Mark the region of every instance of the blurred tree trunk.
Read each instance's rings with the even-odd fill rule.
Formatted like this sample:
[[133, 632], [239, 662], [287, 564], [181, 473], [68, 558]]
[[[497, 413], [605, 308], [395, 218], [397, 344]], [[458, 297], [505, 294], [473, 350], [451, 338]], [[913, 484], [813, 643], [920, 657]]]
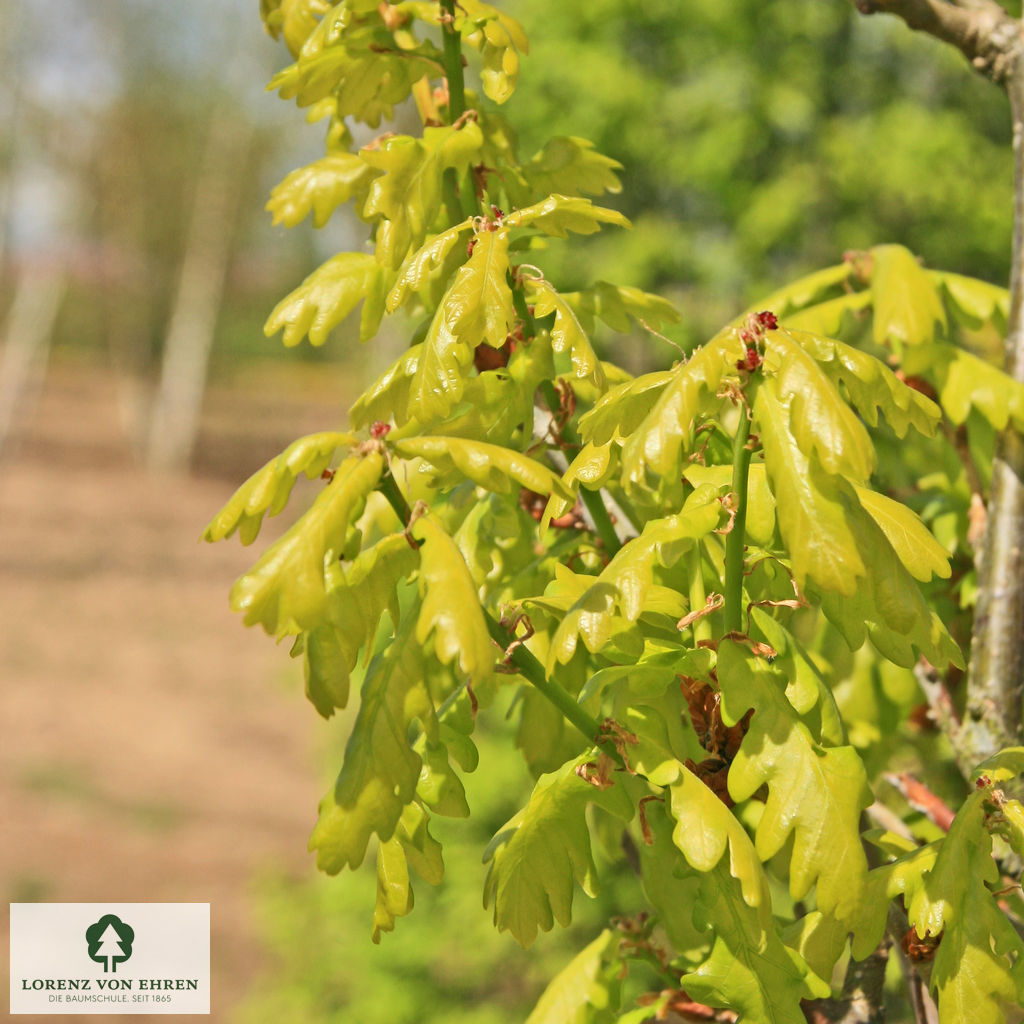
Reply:
[[172, 308], [164, 348], [162, 368], [149, 427], [146, 463], [154, 471], [184, 472], [188, 467], [198, 430], [209, 357], [219, 314], [238, 209], [237, 171], [245, 165], [253, 134], [252, 125], [228, 110], [226, 105], [213, 113], [196, 187], [176, 297]]
[[54, 324], [68, 285], [68, 268], [63, 258], [56, 258], [37, 265], [27, 265], [20, 273], [12, 302], [3, 329], [3, 348], [0, 357], [0, 453], [8, 445], [17, 417], [31, 410], [43, 382]]

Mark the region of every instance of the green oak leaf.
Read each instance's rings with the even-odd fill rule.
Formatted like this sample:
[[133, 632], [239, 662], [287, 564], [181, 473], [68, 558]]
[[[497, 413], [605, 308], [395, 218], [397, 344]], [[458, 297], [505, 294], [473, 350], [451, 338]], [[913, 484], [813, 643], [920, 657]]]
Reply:
[[589, 381], [597, 388], [603, 390], [606, 382], [604, 371], [588, 337], [579, 322], [571, 306], [546, 280], [535, 281], [531, 280], [525, 283], [530, 302], [534, 305], [534, 316], [542, 319], [554, 313], [554, 319], [550, 332], [552, 347], [558, 353], [569, 352], [575, 378]]
[[356, 437], [350, 433], [324, 432], [300, 438], [254, 473], [239, 487], [221, 510], [217, 513], [204, 530], [203, 539], [212, 542], [230, 537], [237, 528], [242, 544], [249, 545], [257, 537], [265, 514], [273, 516], [279, 513], [286, 505], [298, 475], [304, 472], [309, 479], [317, 478], [328, 466], [337, 449], [355, 444]]
[[631, 224], [620, 212], [595, 205], [587, 198], [552, 194], [539, 202], [515, 211], [507, 216], [503, 223], [510, 227], [530, 227], [552, 237], [567, 238], [569, 232], [587, 235], [597, 232], [603, 223], [628, 228]]
[[558, 475], [545, 465], [527, 456], [500, 446], [466, 438], [431, 436], [420, 436], [396, 440], [393, 448], [405, 458], [420, 458], [434, 468], [442, 477], [442, 486], [468, 479], [494, 493], [508, 494], [516, 485], [544, 495], [555, 493], [568, 500], [573, 497]]
[[547, 140], [542, 149], [523, 165], [522, 172], [535, 192], [540, 195], [558, 194], [572, 196], [584, 194], [599, 195], [605, 192], [617, 193], [622, 190], [616, 172], [623, 168], [619, 162], [597, 152], [589, 140], [573, 136], [557, 136]]
[[551, 981], [528, 1018], [525, 1024], [604, 1024], [614, 1019], [614, 1012], [618, 1007], [621, 984], [621, 964], [617, 958], [619, 939], [611, 930], [606, 929], [574, 957]]
[[383, 458], [377, 451], [363, 456], [351, 456], [343, 461], [309, 510], [277, 541], [268, 549], [251, 569], [236, 581], [229, 596], [232, 609], [243, 613], [246, 625], [261, 624], [267, 633], [277, 637], [312, 630], [323, 622], [328, 610], [329, 564], [340, 556], [349, 526], [361, 512], [367, 496], [375, 487], [384, 469]]
[[427, 514], [415, 520], [411, 527], [412, 536], [421, 542], [419, 588], [422, 600], [416, 631], [416, 641], [423, 645], [432, 634], [434, 654], [442, 664], [452, 663], [476, 685], [491, 675], [497, 653], [489, 634], [474, 582], [456, 544], [434, 516]]
[[430, 736], [438, 731], [428, 677], [430, 667], [420, 645], [413, 639], [418, 617], [413, 610], [398, 627], [393, 640], [370, 663], [363, 683], [359, 709], [346, 747], [343, 766], [335, 784], [320, 802], [318, 821], [309, 840], [310, 851], [316, 851], [318, 868], [333, 875], [345, 867], [356, 868], [363, 860], [370, 837], [375, 834], [384, 842], [391, 839], [406, 806], [414, 800], [423, 760], [409, 745], [408, 735], [415, 722]]
[[397, 269], [411, 249], [418, 249], [423, 243], [441, 209], [443, 174], [450, 168], [462, 174], [477, 157], [483, 140], [478, 125], [471, 120], [459, 127], [426, 127], [422, 139], [396, 135], [383, 142], [378, 149], [365, 148], [359, 152], [365, 162], [382, 173], [371, 183], [362, 214], [365, 219], [382, 218], [377, 237], [377, 259], [383, 266]]
[[273, 214], [273, 225], [283, 224], [293, 228], [312, 212], [314, 226], [318, 228], [325, 226], [334, 209], [354, 198], [358, 202], [363, 202], [375, 171], [357, 154], [341, 152], [330, 154], [292, 172], [272, 190], [266, 209]]
[[304, 635], [302, 643], [293, 648], [292, 655], [303, 654], [307, 696], [323, 717], [330, 717], [335, 708], [344, 708], [347, 702], [350, 674], [356, 664], [360, 649], [370, 650], [385, 612], [389, 613], [392, 622], [398, 622], [397, 583], [413, 572], [419, 563], [419, 557], [403, 533], [385, 536], [371, 547], [363, 551], [347, 566], [335, 564], [328, 577], [326, 621]]
[[365, 253], [341, 253], [331, 258], [306, 278], [302, 284], [277, 304], [265, 324], [264, 333], [269, 337], [283, 328], [283, 341], [286, 346], [295, 346], [308, 334], [310, 343], [317, 346], [324, 344], [330, 331], [345, 319], [360, 302], [364, 301], [360, 322], [360, 340], [366, 340], [375, 334], [384, 312], [384, 299], [387, 288], [387, 276], [372, 255]]
[[975, 1024], [1004, 1024], [1009, 1011], [1018, 1010], [1024, 999], [1024, 942], [1000, 909], [990, 887], [1000, 885], [1000, 875], [992, 856], [992, 840], [986, 825], [985, 792], [975, 792], [961, 807], [941, 845], [933, 868], [925, 876], [909, 904], [908, 917], [920, 935], [941, 936], [931, 968], [930, 989], [936, 994], [941, 1021], [970, 1021]]
[[461, 267], [433, 317], [425, 340], [418, 356], [410, 387], [409, 413], [423, 423], [446, 416], [460, 398], [474, 349], [483, 342], [500, 349], [516, 320], [509, 283], [508, 231], [484, 231], [477, 236], [477, 243], [467, 263]]
[[824, 748], [817, 743], [786, 697], [787, 679], [779, 667], [753, 655], [747, 647], [726, 639], [719, 646], [717, 667], [722, 693], [722, 718], [729, 726], [740, 720], [751, 707], [755, 710], [747, 733], [729, 771], [729, 793], [737, 803], [748, 798], [765, 784], [769, 795], [756, 832], [756, 850], [763, 861], [772, 857], [783, 847], [792, 833], [794, 839], [789, 881], [793, 899], [803, 899], [815, 883], [818, 909], [842, 919], [854, 917], [863, 897], [868, 867], [860, 841], [859, 815], [872, 800], [863, 763], [852, 746]]
[[928, 274], [909, 250], [899, 245], [884, 245], [871, 248], [871, 289], [874, 315], [873, 324], [873, 336], [876, 343], [883, 346], [889, 344], [898, 350], [905, 346], [918, 346], [935, 340], [937, 326], [943, 334], [947, 327], [945, 310], [938, 290]]
[[574, 879], [589, 896], [596, 893], [597, 882], [585, 807], [593, 802], [626, 821], [633, 816], [633, 804], [621, 781], [602, 791], [576, 774], [593, 756], [586, 753], [539, 779], [527, 805], [515, 815], [494, 836], [484, 855], [489, 867], [484, 890], [484, 906], [493, 906], [494, 920], [499, 930], [508, 930], [524, 948], [532, 944], [539, 930], [548, 932], [556, 921], [564, 927], [570, 924]]

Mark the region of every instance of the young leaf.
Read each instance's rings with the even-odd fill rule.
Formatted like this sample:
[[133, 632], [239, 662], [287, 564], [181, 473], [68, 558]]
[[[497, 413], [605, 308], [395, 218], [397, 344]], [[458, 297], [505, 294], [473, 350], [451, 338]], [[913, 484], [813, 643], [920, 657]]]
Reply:
[[1006, 289], [977, 279], [953, 273], [933, 270], [928, 272], [932, 279], [943, 288], [956, 314], [971, 327], [979, 327], [985, 323], [993, 323], [1002, 333], [1005, 329], [1009, 313], [1009, 294]]
[[253, 542], [259, 532], [264, 514], [276, 515], [285, 507], [298, 474], [304, 472], [309, 479], [317, 478], [329, 464], [336, 450], [354, 444], [357, 439], [351, 433], [325, 432], [300, 438], [258, 470], [238, 488], [226, 504], [209, 523], [203, 534], [203, 539], [211, 543], [229, 537], [238, 529], [241, 542], [246, 545]]
[[873, 323], [873, 337], [878, 345], [915, 346], [934, 341], [937, 327], [944, 333], [947, 325], [944, 307], [937, 289], [927, 273], [907, 249], [898, 245], [885, 245], [872, 248], [871, 288], [874, 314]]
[[789, 412], [779, 398], [773, 378], [767, 377], [758, 389], [754, 403], [754, 422], [764, 450], [766, 470], [777, 504], [778, 522], [783, 541], [789, 553], [795, 578], [800, 588], [809, 579], [825, 590], [851, 596], [858, 588], [857, 578], [865, 575], [866, 569], [848, 520], [852, 510], [859, 508], [850, 486], [839, 478], [825, 473], [813, 456], [807, 456], [791, 432]]
[[456, 8], [466, 19], [456, 18], [456, 29], [461, 32], [466, 43], [479, 49], [482, 56], [481, 81], [485, 96], [501, 105], [509, 99], [517, 83], [519, 67], [519, 55], [528, 53], [528, 40], [520, 24], [514, 19], [481, 0], [466, 0]]
[[736, 331], [727, 329], [694, 353], [687, 362], [676, 366], [671, 372], [671, 379], [661, 392], [654, 406], [635, 431], [628, 437], [623, 450], [623, 484], [629, 489], [645, 485], [648, 481], [677, 480], [681, 477], [683, 454], [689, 451], [693, 443], [694, 432], [709, 400], [713, 400], [724, 375], [735, 372], [735, 364], [743, 355], [743, 346]]
[[422, 458], [433, 467], [445, 480], [454, 484], [463, 479], [468, 479], [494, 493], [507, 494], [517, 485], [540, 494], [556, 494], [571, 502], [572, 495], [557, 474], [541, 463], [527, 456], [500, 446], [462, 438], [421, 436], [397, 440], [394, 445], [395, 450], [405, 458]]
[[411, 295], [424, 287], [431, 272], [441, 266], [463, 232], [471, 227], [472, 221], [466, 220], [435, 236], [421, 248], [406, 258], [399, 271], [397, 280], [387, 297], [386, 306], [387, 312], [393, 312], [405, 303]]
[[425, 128], [422, 140], [406, 136], [392, 136], [375, 150], [365, 148], [359, 152], [366, 163], [383, 173], [371, 183], [362, 215], [367, 219], [379, 217], [384, 219], [377, 236], [377, 259], [384, 266], [397, 269], [410, 250], [421, 247], [441, 208], [443, 173], [450, 168], [463, 173], [478, 155], [483, 139], [478, 125], [471, 119], [458, 128], [453, 126]]
[[507, 231], [483, 231], [468, 262], [460, 269], [435, 314], [418, 357], [410, 388], [409, 413], [424, 424], [446, 416], [462, 394], [465, 374], [471, 362], [473, 350], [483, 342], [500, 349], [516, 319], [507, 275], [509, 267]]
[[260, 13], [267, 30], [274, 38], [283, 38], [293, 57], [298, 55], [303, 45], [318, 23], [320, 17], [329, 11], [332, 5], [331, 0], [260, 0]]
[[347, 702], [350, 674], [356, 663], [361, 648], [370, 649], [384, 613], [388, 611], [394, 624], [398, 621], [396, 587], [400, 579], [412, 574], [420, 559], [403, 533], [384, 537], [369, 549], [360, 552], [348, 567], [337, 565], [328, 577], [326, 621], [306, 635], [303, 651], [307, 695], [322, 716], [329, 718], [335, 708], [343, 708]]
[[794, 899], [802, 899], [816, 882], [817, 909], [843, 919], [855, 916], [866, 885], [867, 864], [860, 841], [859, 814], [872, 801], [863, 764], [853, 747], [822, 748], [816, 743], [786, 697], [787, 682], [779, 668], [756, 656], [743, 646], [725, 639], [718, 648], [718, 675], [722, 690], [723, 721], [732, 726], [752, 707], [754, 712], [748, 731], [729, 771], [729, 793], [739, 803], [767, 784], [768, 798], [756, 832], [756, 852], [765, 861], [781, 850], [792, 832], [794, 840], [790, 871], [790, 890]]
[[264, 326], [264, 332], [268, 337], [284, 328], [283, 342], [287, 347], [296, 346], [307, 333], [311, 344], [318, 346], [324, 343], [329, 332], [343, 320], [361, 301], [365, 299], [360, 324], [360, 340], [366, 340], [375, 334], [384, 311], [384, 296], [386, 289], [386, 275], [373, 256], [365, 253], [342, 253], [331, 258], [310, 275], [275, 307]]
[[424, 645], [430, 635], [434, 636], [433, 653], [443, 664], [455, 663], [462, 674], [468, 675], [472, 683], [480, 683], [490, 675], [494, 665], [496, 652], [490, 637], [473, 580], [455, 543], [435, 518], [429, 514], [416, 520], [411, 529], [412, 535], [424, 544], [420, 550], [421, 564], [419, 586], [422, 602], [416, 630], [416, 642]]
[[591, 654], [601, 650], [612, 635], [613, 620], [620, 617], [628, 623], [635, 623], [647, 606], [649, 593], [654, 583], [655, 565], [670, 567], [699, 540], [718, 526], [722, 517], [722, 509], [712, 488], [702, 488], [692, 494], [678, 515], [649, 521], [640, 535], [627, 542], [566, 612], [553, 637], [549, 654], [549, 670], [557, 663], [567, 664], [575, 652], [579, 636]]
[[595, 151], [591, 141], [576, 137], [557, 136], [548, 140], [541, 151], [536, 154], [522, 167], [522, 171], [533, 190], [540, 195], [558, 194], [572, 196], [584, 194], [599, 195], [605, 192], [616, 193], [621, 192], [621, 185], [615, 172], [623, 168], [620, 163]]
[[569, 962], [548, 985], [525, 1024], [598, 1024], [599, 1020], [610, 1019], [599, 1012], [612, 1010], [618, 1006], [621, 964], [614, 958], [620, 942], [611, 930], [605, 930]]
[[605, 446], [615, 437], [626, 438], [634, 433], [650, 412], [653, 404], [675, 375], [675, 371], [667, 370], [649, 373], [622, 383], [608, 390], [580, 419], [579, 427], [582, 439], [597, 446]]
[[408, 406], [412, 382], [418, 371], [425, 346], [421, 343], [412, 346], [400, 355], [390, 367], [372, 384], [366, 389], [350, 410], [350, 419], [353, 427], [360, 429], [376, 421], [387, 422], [393, 418], [396, 425], [401, 426], [409, 420]]
[[539, 930], [550, 931], [555, 921], [564, 927], [570, 924], [574, 878], [591, 897], [596, 894], [597, 881], [585, 811], [591, 801], [626, 821], [633, 816], [633, 804], [620, 781], [603, 791], [587, 782], [576, 771], [585, 767], [590, 755], [585, 754], [538, 780], [527, 805], [503, 826], [493, 838], [484, 855], [490, 865], [484, 887], [484, 906], [493, 906], [494, 920], [499, 930], [509, 930], [522, 947], [530, 946]]
[[276, 542], [268, 549], [250, 570], [236, 581], [229, 596], [232, 609], [244, 613], [245, 625], [259, 624], [271, 635], [278, 637], [314, 629], [324, 621], [328, 603], [327, 562], [339, 557], [349, 525], [361, 513], [366, 497], [375, 487], [383, 471], [383, 457], [372, 451], [364, 457], [352, 455], [344, 461], [309, 510]]
[[813, 357], [821, 369], [835, 381], [844, 385], [851, 404], [872, 427], [878, 425], [878, 411], [883, 413], [891, 429], [902, 439], [911, 425], [925, 436], [932, 436], [941, 417], [941, 410], [929, 399], [903, 382], [879, 360], [844, 343], [801, 330], [790, 330], [786, 334]]
[[509, 227], [531, 227], [553, 237], [566, 238], [569, 232], [587, 235], [597, 232], [602, 224], [611, 224], [626, 228], [630, 227], [629, 221], [618, 211], [596, 206], [587, 198], [552, 194], [540, 202], [509, 214], [503, 223]]
[[527, 291], [534, 308], [534, 315], [539, 319], [554, 314], [554, 322], [550, 331], [552, 346], [555, 352], [562, 353], [568, 351], [576, 378], [587, 380], [602, 391], [605, 386], [605, 376], [600, 362], [588, 338], [570, 305], [548, 282], [543, 280], [527, 282]]
[[1000, 909], [988, 885], [999, 885], [1000, 876], [992, 857], [992, 840], [986, 827], [983, 791], [972, 794], [956, 815], [947, 836], [943, 840], [933, 869], [926, 874], [909, 907], [908, 916], [920, 936], [941, 936], [932, 965], [930, 987], [937, 994], [940, 1016], [943, 1021], [970, 1021], [974, 1024], [1004, 1024], [1008, 1012], [1019, 1007], [1024, 998], [1024, 942]]
[[314, 227], [323, 227], [336, 207], [354, 198], [360, 202], [364, 200], [375, 171], [357, 154], [341, 152], [331, 154], [292, 172], [272, 190], [266, 209], [273, 214], [273, 225], [283, 224], [294, 228], [312, 211]]
[[903, 564], [914, 578], [922, 582], [929, 582], [933, 576], [947, 580], [951, 574], [948, 552], [942, 547], [915, 513], [904, 505], [886, 496], [865, 487], [855, 486], [858, 502], [871, 516], [881, 529]]
[[808, 458], [813, 453], [822, 467], [830, 474], [840, 474], [861, 482], [868, 481], [875, 468], [874, 449], [866, 430], [818, 363], [786, 329], [768, 331], [765, 341], [765, 371], [773, 376], [773, 393], [789, 411], [789, 429], [801, 450]]
[[620, 333], [628, 333], [632, 328], [631, 318], [648, 328], [658, 328], [679, 322], [680, 314], [670, 302], [662, 297], [633, 287], [613, 285], [605, 281], [598, 281], [591, 287], [581, 292], [568, 294], [566, 298], [577, 310], [579, 315], [589, 330], [595, 317], [600, 319], [612, 329]]
[[771, 310], [778, 318], [788, 317], [798, 311], [820, 304], [829, 299], [833, 293], [838, 293], [850, 278], [853, 268], [851, 263], [844, 261], [843, 263], [814, 272], [787, 285], [783, 288], [760, 300], [733, 322], [741, 325], [749, 314], [764, 310]]
[[393, 641], [370, 663], [362, 688], [360, 707], [346, 747], [343, 766], [334, 786], [319, 803], [319, 818], [308, 843], [311, 851], [316, 851], [318, 868], [333, 875], [346, 866], [355, 868], [362, 862], [371, 835], [375, 833], [385, 842], [393, 836], [404, 809], [414, 798], [423, 761], [408, 744], [407, 736], [414, 722], [419, 722], [428, 734], [436, 732], [435, 714], [427, 679], [426, 657], [413, 635], [418, 616], [412, 612], [397, 629]]
[[377, 893], [373, 919], [372, 941], [379, 945], [383, 932], [393, 931], [397, 917], [410, 914], [413, 907], [413, 893], [410, 883], [408, 865], [402, 845], [397, 836], [378, 844], [376, 863]]

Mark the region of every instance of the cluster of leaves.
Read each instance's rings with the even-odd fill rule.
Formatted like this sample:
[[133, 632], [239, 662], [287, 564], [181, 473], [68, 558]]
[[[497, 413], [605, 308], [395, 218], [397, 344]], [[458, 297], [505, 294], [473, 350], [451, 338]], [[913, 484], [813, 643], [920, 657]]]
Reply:
[[[597, 891], [593, 835], [612, 831], [641, 876], [648, 906], [583, 949], [540, 1001], [529, 1023], [637, 1022], [693, 1002], [754, 1021], [803, 1022], [802, 1000], [827, 997], [841, 957], [867, 958], [883, 940], [891, 901], [902, 898], [908, 926], [935, 954], [929, 978], [943, 1021], [995, 1022], [1024, 996], [1024, 945], [999, 904], [994, 842], [1024, 848], [1024, 808], [1000, 788], [1022, 761], [1018, 751], [984, 766], [946, 834], [863, 832], [890, 708], [905, 718], [919, 699], [912, 671], [920, 659], [956, 674], [971, 603], [972, 509], [985, 491], [984, 441], [1008, 422], [1024, 425], [1024, 391], [985, 361], [986, 344], [1006, 320], [1005, 294], [978, 281], [924, 270], [905, 249], [890, 245], [857, 254], [774, 295], [669, 369], [636, 378], [595, 355], [594, 332], [670, 323], [675, 311], [659, 297], [609, 283], [560, 293], [537, 265], [550, 241], [625, 222], [587, 197], [615, 187], [614, 165], [579, 139], [558, 138], [524, 162], [496, 105], [510, 98], [527, 41], [519, 24], [486, 3], [264, 0], [264, 16], [296, 57], [272, 85], [328, 121], [328, 156], [286, 178], [269, 205], [288, 224], [353, 200], [371, 235], [372, 251], [335, 255], [274, 309], [266, 329], [317, 344], [362, 301], [362, 337], [402, 308], [418, 319], [409, 347], [352, 407], [353, 431], [304, 437], [248, 480], [206, 530], [206, 539], [255, 538], [264, 515], [281, 511], [299, 474], [327, 481], [314, 503], [233, 587], [231, 605], [304, 660], [309, 698], [324, 717], [348, 704], [351, 677], [364, 655], [359, 703], [337, 782], [324, 797], [310, 844], [327, 873], [357, 867], [372, 848], [378, 869], [374, 940], [412, 910], [412, 874], [437, 885], [445, 872], [431, 817], [469, 815], [462, 776], [479, 768], [473, 729], [501, 690], [520, 689], [518, 745], [538, 781], [528, 801], [491, 839], [484, 896], [497, 924], [524, 945], [571, 916], [575, 888]], [[423, 117], [423, 136], [387, 136], [353, 153], [346, 121], [375, 125], [410, 95]], [[657, 973], [657, 986], [633, 1008], [622, 1004], [620, 979], [636, 962]], [[461, 46], [479, 51], [482, 97], [462, 89]], [[924, 519], [881, 488], [919, 495]], [[902, 446], [898, 472], [886, 453], [887, 435]]]

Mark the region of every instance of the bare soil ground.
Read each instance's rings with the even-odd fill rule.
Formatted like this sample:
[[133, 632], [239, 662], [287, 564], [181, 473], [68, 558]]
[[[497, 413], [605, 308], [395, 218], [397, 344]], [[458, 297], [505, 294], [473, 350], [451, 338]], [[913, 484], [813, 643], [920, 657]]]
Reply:
[[226, 605], [230, 583], [255, 557], [234, 539], [211, 547], [197, 542], [205, 522], [246, 475], [298, 434], [336, 426], [340, 404], [292, 385], [290, 400], [260, 398], [253, 389], [210, 392], [198, 465], [203, 476], [152, 478], [137, 468], [119, 421], [116, 384], [108, 374], [66, 365], [51, 368], [41, 397], [0, 466], [0, 800], [3, 814], [0, 875], [7, 901], [209, 901], [212, 906], [213, 1020], [226, 1021], [260, 968], [261, 952], [251, 913], [254, 877], [270, 865], [299, 873], [310, 870], [304, 844], [314, 818], [320, 780], [313, 752], [315, 715], [299, 695], [300, 679], [285, 650], [242, 626]]

